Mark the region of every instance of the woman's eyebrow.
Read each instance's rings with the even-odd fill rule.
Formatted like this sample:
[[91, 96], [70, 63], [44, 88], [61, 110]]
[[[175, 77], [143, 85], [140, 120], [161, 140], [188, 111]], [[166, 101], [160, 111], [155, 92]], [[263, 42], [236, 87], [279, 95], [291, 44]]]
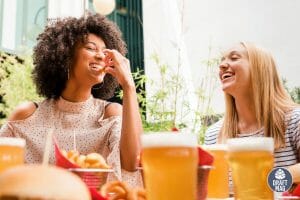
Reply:
[[[96, 43], [91, 41], [87, 41], [86, 45], [87, 44], [91, 44], [98, 48], [97, 44]], [[106, 46], [104, 46], [100, 49], [102, 50], [106, 49]]]
[[236, 55], [241, 56], [241, 53], [237, 51], [233, 50], [234, 51], [231, 51], [227, 53], [223, 53], [222, 58], [221, 56], [221, 61], [225, 60], [226, 58], [232, 56], [232, 55]]
[[94, 44], [92, 45], [97, 46], [96, 43], [95, 43], [91, 41], [87, 41], [86, 44]]
[[241, 53], [237, 51], [231, 51], [229, 54], [229, 56], [236, 55], [241, 55]]

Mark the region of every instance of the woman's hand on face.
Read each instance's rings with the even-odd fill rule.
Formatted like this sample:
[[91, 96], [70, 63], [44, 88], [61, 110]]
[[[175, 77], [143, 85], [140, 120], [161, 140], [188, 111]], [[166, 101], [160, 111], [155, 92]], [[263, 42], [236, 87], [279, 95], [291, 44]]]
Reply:
[[106, 62], [105, 72], [110, 74], [114, 76], [122, 87], [122, 88], [134, 86], [134, 82], [131, 73], [130, 64], [129, 60], [116, 50], [105, 49], [103, 52], [104, 52], [105, 56], [105, 64]]

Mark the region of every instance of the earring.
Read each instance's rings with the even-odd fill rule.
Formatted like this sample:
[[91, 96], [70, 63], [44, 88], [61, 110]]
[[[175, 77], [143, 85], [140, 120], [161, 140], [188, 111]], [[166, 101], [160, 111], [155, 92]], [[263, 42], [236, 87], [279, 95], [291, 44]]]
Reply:
[[69, 66], [67, 69], [67, 79], [68, 81], [70, 77], [69, 72]]

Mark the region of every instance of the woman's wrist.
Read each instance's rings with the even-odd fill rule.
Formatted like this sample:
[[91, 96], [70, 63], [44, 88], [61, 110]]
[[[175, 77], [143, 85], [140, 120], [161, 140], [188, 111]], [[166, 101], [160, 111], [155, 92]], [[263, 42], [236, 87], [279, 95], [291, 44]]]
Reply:
[[125, 83], [121, 85], [124, 92], [125, 91], [131, 91], [131, 90], [135, 91], [136, 89], [135, 84], [133, 80], [129, 80], [131, 81], [125, 81]]

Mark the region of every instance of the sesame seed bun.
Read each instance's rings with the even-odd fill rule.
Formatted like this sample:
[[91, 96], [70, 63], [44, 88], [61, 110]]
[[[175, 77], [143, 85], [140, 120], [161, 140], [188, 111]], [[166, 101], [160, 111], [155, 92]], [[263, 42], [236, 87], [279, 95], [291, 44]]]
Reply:
[[63, 200], [89, 200], [91, 199], [89, 191], [87, 187], [83, 181], [79, 177], [72, 173], [64, 169], [53, 166], [33, 165], [22, 165], [7, 170], [0, 174], [0, 199], [25, 199], [29, 200], [34, 199]]

